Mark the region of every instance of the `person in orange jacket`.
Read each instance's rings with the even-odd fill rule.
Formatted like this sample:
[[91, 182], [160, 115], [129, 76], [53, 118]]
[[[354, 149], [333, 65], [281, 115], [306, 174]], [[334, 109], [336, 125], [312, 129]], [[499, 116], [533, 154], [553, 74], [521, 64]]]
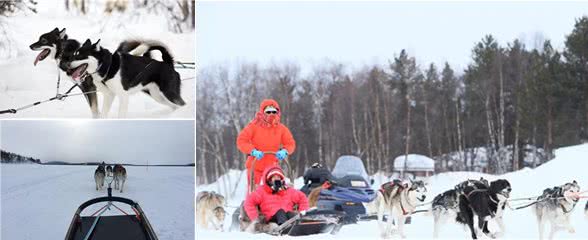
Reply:
[[[280, 123], [281, 110], [277, 102], [272, 99], [266, 99], [261, 102], [259, 109], [254, 118], [240, 133], [237, 138], [237, 146], [240, 151], [248, 155], [246, 162], [248, 185], [251, 178], [250, 173], [253, 161], [258, 161], [255, 163], [254, 176], [254, 182], [257, 187], [262, 177], [263, 171], [270, 166], [277, 165], [289, 155], [293, 153], [295, 149], [295, 141], [289, 129], [284, 125]], [[264, 152], [275, 152], [275, 154], [264, 154]]]

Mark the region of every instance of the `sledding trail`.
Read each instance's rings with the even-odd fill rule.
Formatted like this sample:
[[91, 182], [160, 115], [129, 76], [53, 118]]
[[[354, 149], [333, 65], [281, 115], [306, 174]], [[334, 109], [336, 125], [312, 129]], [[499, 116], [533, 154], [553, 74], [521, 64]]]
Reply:
[[[106, 195], [106, 184], [104, 189], [96, 192], [93, 175], [96, 166], [59, 166], [24, 164], [1, 164], [0, 168], [1, 174], [1, 190], [0, 214], [2, 227], [0, 239], [63, 239], [75, 210], [82, 203], [90, 199]], [[194, 239], [194, 169], [190, 167], [142, 167], [126, 166], [128, 175], [123, 194], [113, 189], [113, 195], [132, 199], [140, 204], [160, 239]], [[120, 214], [119, 211], [112, 214]]]

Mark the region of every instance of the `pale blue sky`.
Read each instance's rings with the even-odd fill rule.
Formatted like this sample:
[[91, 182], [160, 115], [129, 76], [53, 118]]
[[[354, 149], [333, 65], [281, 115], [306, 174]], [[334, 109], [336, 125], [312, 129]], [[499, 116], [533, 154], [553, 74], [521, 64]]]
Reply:
[[571, 32], [575, 19], [588, 14], [588, 2], [557, 2], [318, 2], [197, 2], [197, 62], [203, 67], [215, 64], [232, 64], [239, 61], [253, 61], [265, 64], [275, 61], [288, 61], [297, 63], [306, 68], [322, 61], [326, 58], [358, 67], [364, 64], [384, 64], [403, 48], [416, 57], [419, 64], [426, 65], [432, 61], [439, 65], [448, 60], [460, 72], [470, 61], [471, 49], [485, 34], [493, 34], [502, 45], [519, 37], [530, 47], [534, 47], [537, 34], [551, 40], [555, 48], [563, 48], [565, 35]]
[[175, 120], [157, 121], [142, 121], [138, 120], [130, 121], [107, 120], [102, 121], [90, 120], [45, 120], [41, 121], [31, 120], [23, 120], [19, 121], [0, 121], [0, 149], [40, 159], [44, 162], [54, 161], [75, 162], [85, 162], [104, 161], [108, 163], [155, 164], [183, 164], [194, 163], [194, 121], [179, 121]]

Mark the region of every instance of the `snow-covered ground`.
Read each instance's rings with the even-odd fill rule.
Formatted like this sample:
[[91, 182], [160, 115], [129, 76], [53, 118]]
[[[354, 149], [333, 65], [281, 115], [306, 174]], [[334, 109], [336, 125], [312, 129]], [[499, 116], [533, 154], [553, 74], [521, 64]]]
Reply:
[[[7, 240], [63, 239], [74, 213], [81, 203], [93, 198], [106, 195], [106, 189], [96, 192], [93, 177], [95, 166], [56, 166], [29, 164], [0, 164], [1, 181], [0, 220], [1, 230], [0, 239]], [[194, 169], [190, 167], [143, 167], [127, 166], [128, 177], [123, 193], [113, 190], [113, 195], [129, 198], [139, 203], [160, 239], [194, 240]], [[85, 213], [89, 215], [94, 212], [88, 208]], [[118, 215], [122, 213], [115, 210], [112, 214]], [[122, 207], [126, 204], [118, 204]]]
[[[0, 60], [0, 110], [19, 107], [55, 96], [58, 71], [55, 62], [49, 58], [41, 62], [35, 67], [33, 63], [38, 53], [29, 49], [29, 45], [38, 40], [41, 34], [51, 31], [56, 27], [65, 28], [69, 37], [82, 42], [89, 38], [94, 42], [101, 38], [100, 45], [114, 51], [120, 42], [130, 38], [153, 39], [158, 40], [166, 44], [171, 51], [177, 61], [193, 62], [195, 57], [195, 32], [188, 32], [179, 34], [168, 31], [167, 19], [162, 14], [158, 15], [153, 14], [134, 17], [117, 14], [107, 16], [99, 12], [94, 12], [85, 16], [74, 12], [66, 12], [63, 6], [64, 1], [39, 1], [38, 14], [19, 15], [5, 19], [5, 24], [11, 47], [9, 53], [0, 53], [5, 58]], [[170, 108], [156, 102], [145, 94], [136, 94], [130, 97], [128, 118], [193, 118], [195, 114], [195, 71], [191, 69], [178, 69], [181, 79], [188, 79], [182, 82], [182, 89], [181, 94], [187, 105], [174, 111]], [[80, 95], [71, 97], [63, 101], [54, 101], [21, 111], [16, 114], [2, 114], [0, 118], [91, 118], [91, 113], [84, 97]], [[73, 84], [62, 72], [61, 93], [65, 92]], [[117, 117], [118, 107], [118, 100], [114, 101], [109, 117]], [[81, 93], [78, 88], [71, 93]], [[102, 100], [99, 95], [100, 107]]]
[[[534, 169], [525, 169], [499, 176], [490, 175], [472, 172], [455, 172], [438, 174], [428, 179], [428, 188], [429, 192], [426, 201], [430, 201], [436, 195], [452, 187], [463, 180], [484, 177], [491, 180], [502, 178], [507, 179], [513, 187], [511, 198], [530, 197], [539, 195], [546, 188], [577, 180], [584, 191], [588, 188], [588, 175], [585, 171], [588, 167], [586, 159], [588, 155], [588, 144], [574, 146], [557, 149], [553, 160]], [[538, 233], [536, 219], [530, 207], [516, 211], [507, 210], [504, 217], [506, 226], [506, 233], [501, 239], [538, 239]], [[233, 170], [222, 177], [215, 183], [196, 187], [196, 191], [215, 191], [229, 197], [228, 204], [228, 212], [232, 213], [245, 196], [245, 174], [240, 171]], [[311, 236], [298, 237], [294, 239], [379, 239], [379, 232], [376, 221], [358, 223], [357, 225], [345, 225], [337, 235], [324, 234]], [[432, 216], [420, 213], [416, 213], [411, 222], [405, 229], [408, 239], [432, 239], [433, 223]], [[577, 231], [574, 235], [562, 230], [556, 234], [556, 239], [588, 239], [588, 220], [584, 216], [585, 200], [581, 200], [573, 212], [572, 217], [572, 223]], [[197, 228], [197, 239], [275, 239], [271, 236], [262, 234], [251, 234], [239, 232], [219, 232]], [[450, 220], [441, 229], [440, 236], [444, 239], [470, 239], [469, 229]], [[377, 188], [389, 179], [380, 175], [373, 175], [375, 182], [372, 188]], [[295, 181], [296, 188], [300, 188], [302, 183], [301, 177]], [[227, 230], [230, 225], [231, 217], [227, 217], [225, 224]], [[491, 230], [495, 227], [495, 223], [490, 223]], [[233, 196], [232, 189], [238, 187]], [[513, 201], [512, 205], [519, 204]]]

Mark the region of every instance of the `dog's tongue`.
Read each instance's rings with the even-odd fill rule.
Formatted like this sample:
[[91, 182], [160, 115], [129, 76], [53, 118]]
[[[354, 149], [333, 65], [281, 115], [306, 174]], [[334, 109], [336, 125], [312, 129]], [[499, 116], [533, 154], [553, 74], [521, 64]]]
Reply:
[[80, 67], [76, 68], [74, 72], [72, 74], [72, 78], [76, 81], [80, 81], [81, 75], [84, 68], [83, 67]]
[[45, 49], [41, 51], [37, 56], [34, 62], [34, 66], [36, 66], [36, 65], [44, 55], [48, 54], [48, 51], [50, 51], [49, 49]]

